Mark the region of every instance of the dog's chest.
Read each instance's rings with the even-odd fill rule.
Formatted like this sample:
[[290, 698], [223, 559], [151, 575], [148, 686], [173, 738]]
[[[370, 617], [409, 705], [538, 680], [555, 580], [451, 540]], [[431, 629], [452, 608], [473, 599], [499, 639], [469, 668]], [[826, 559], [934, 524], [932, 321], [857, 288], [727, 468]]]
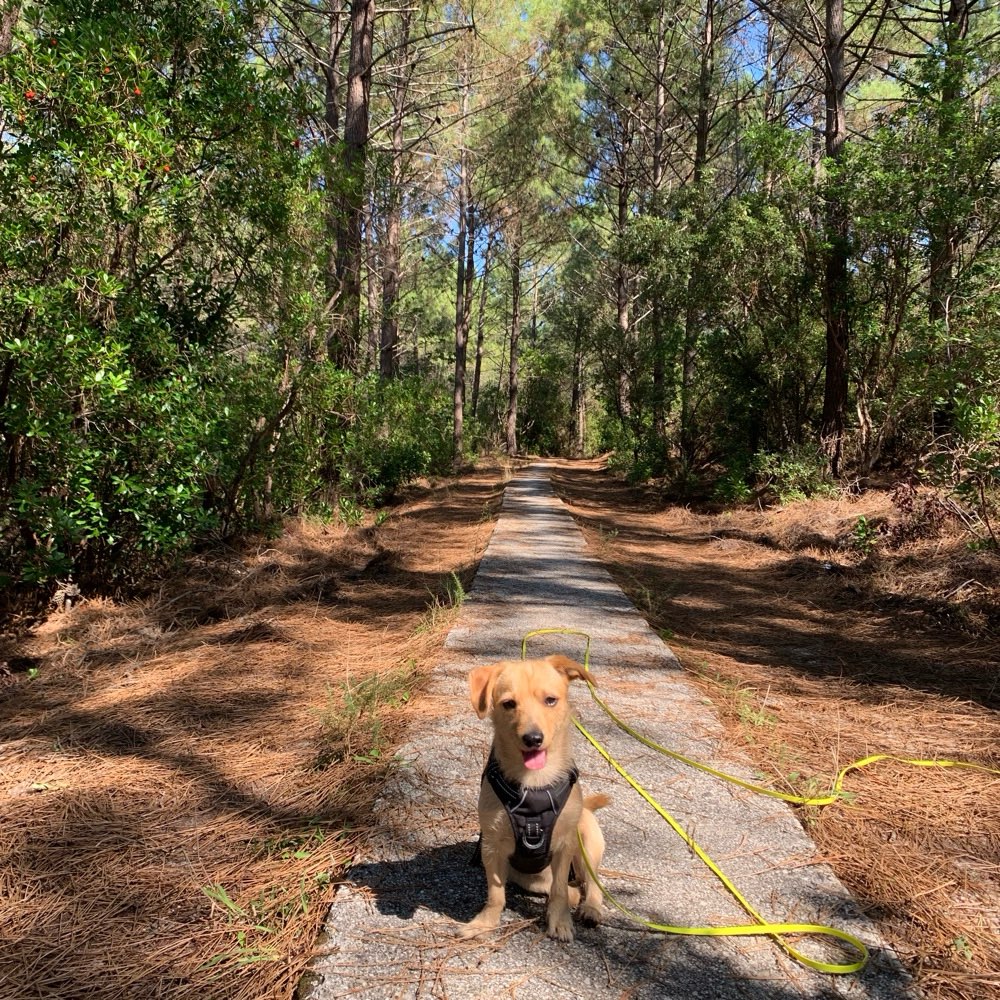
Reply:
[[[481, 819], [485, 829], [503, 838], [497, 847], [507, 853], [506, 846], [508, 842], [513, 845], [508, 854], [510, 865], [525, 876], [537, 874], [550, 865], [554, 846], [562, 839], [556, 833], [567, 826], [565, 819], [575, 826], [575, 819], [563, 816], [565, 807], [573, 795], [579, 799], [577, 784], [578, 773], [575, 767], [553, 784], [537, 788], [520, 785], [504, 774], [496, 757], [492, 755], [484, 772], [481, 798]], [[487, 815], [482, 815], [484, 803]]]

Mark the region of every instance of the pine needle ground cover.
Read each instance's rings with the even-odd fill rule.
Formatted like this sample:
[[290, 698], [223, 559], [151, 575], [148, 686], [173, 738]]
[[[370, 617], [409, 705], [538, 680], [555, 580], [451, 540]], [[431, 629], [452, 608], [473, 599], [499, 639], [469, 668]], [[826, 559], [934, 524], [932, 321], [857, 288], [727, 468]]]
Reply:
[[[0, 679], [0, 867], [0, 981], [16, 984], [18, 998], [290, 998], [310, 954], [337, 881], [366, 833], [371, 804], [406, 726], [437, 710], [420, 692], [492, 528], [503, 476], [486, 472], [415, 490], [389, 516], [350, 527], [293, 522], [280, 539], [196, 559], [147, 599], [124, 605], [89, 600], [53, 616], [26, 645], [1, 654], [15, 670]], [[900, 514], [886, 493], [799, 502], [772, 508], [691, 510], [624, 487], [595, 463], [565, 463], [553, 477], [592, 546], [718, 708], [737, 751], [747, 753], [777, 788], [816, 794], [839, 767], [871, 751], [973, 759], [1000, 766], [1000, 687], [995, 619], [998, 564], [996, 553], [974, 547], [956, 526], [875, 552], [875, 529], [887, 537]], [[971, 772], [912, 770], [887, 764], [848, 778], [849, 799], [833, 807], [799, 812], [822, 856], [836, 869], [934, 1000], [978, 1000], [1000, 988], [1000, 798], [997, 781]]]
[[26, 644], [0, 652], [0, 659], [26, 669], [6, 672], [0, 688], [0, 976], [4, 998], [276, 998], [292, 996], [336, 886], [361, 837], [406, 716], [419, 711], [420, 684], [438, 654], [463, 585], [467, 586], [492, 527], [503, 475], [499, 469], [416, 489], [389, 516], [354, 526], [292, 522], [281, 538], [196, 558], [147, 598], [126, 604], [89, 600], [52, 616]]
[[[936, 530], [914, 528], [913, 505], [886, 491], [761, 507], [686, 507], [665, 504], [651, 491], [631, 490], [594, 463], [562, 465], [553, 480], [599, 556], [719, 711], [735, 749], [748, 756], [771, 787], [805, 796], [823, 793], [841, 767], [870, 753], [969, 760], [1000, 769], [1000, 553], [978, 545], [957, 518], [941, 518]], [[973, 771], [918, 769], [886, 762], [847, 777], [845, 801], [822, 809], [803, 807], [798, 811], [819, 852], [847, 885], [932, 1000], [981, 1000], [1000, 991], [1000, 778]]]

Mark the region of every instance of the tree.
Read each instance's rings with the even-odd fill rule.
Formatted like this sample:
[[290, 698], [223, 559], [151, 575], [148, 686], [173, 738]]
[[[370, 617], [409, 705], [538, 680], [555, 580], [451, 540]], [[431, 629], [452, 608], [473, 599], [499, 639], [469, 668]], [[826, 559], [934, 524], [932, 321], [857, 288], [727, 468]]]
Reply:
[[45, 580], [59, 574], [126, 576], [150, 558], [190, 539], [192, 531], [212, 518], [205, 504], [206, 483], [240, 447], [226, 440], [228, 421], [221, 398], [236, 371], [216, 355], [240, 315], [252, 313], [277, 326], [272, 299], [288, 257], [299, 162], [289, 128], [296, 112], [276, 77], [247, 58], [248, 40], [256, 33], [256, 9], [220, 10], [199, 0], [138, 5], [55, 3], [31, 11], [18, 30], [0, 81], [1, 135], [0, 323], [8, 333], [0, 346], [0, 427], [6, 460], [0, 476], [0, 530], [5, 550], [25, 580]]
[[342, 166], [342, 199], [338, 217], [336, 266], [340, 296], [338, 305], [342, 320], [341, 332], [331, 343], [331, 361], [348, 370], [354, 370], [358, 364], [361, 339], [361, 286], [363, 263], [363, 220], [365, 203], [367, 150], [369, 130], [369, 109], [372, 73], [372, 48], [376, 9], [375, 0], [350, 0], [350, 48], [345, 103]]

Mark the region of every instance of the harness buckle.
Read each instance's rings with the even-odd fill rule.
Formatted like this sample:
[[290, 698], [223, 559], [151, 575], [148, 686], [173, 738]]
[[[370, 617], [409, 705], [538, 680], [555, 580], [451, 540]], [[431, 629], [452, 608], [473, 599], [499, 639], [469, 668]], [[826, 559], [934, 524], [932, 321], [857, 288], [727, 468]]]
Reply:
[[541, 824], [536, 822], [525, 824], [522, 836], [522, 844], [529, 850], [538, 850], [543, 848], [545, 844], [545, 832]]

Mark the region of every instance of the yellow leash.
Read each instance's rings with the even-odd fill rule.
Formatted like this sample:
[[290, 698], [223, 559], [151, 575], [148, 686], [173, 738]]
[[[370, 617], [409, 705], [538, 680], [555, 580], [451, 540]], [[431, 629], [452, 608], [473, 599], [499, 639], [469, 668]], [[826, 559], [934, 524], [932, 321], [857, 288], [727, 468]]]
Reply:
[[[667, 823], [720, 881], [753, 919], [756, 924], [715, 927], [681, 927], [656, 923], [636, 914], [615, 898], [601, 882], [588, 857], [580, 837], [580, 848], [589, 875], [600, 888], [609, 902], [630, 919], [654, 931], [678, 935], [723, 936], [769, 935], [795, 960], [808, 967], [825, 973], [846, 974], [860, 971], [868, 963], [869, 953], [863, 942], [852, 934], [827, 925], [792, 923], [770, 923], [763, 918], [718, 866], [668, 811], [617, 762], [606, 749], [578, 720], [573, 720], [577, 728], [616, 771]], [[925, 767], [952, 767], [972, 769], [1000, 775], [1000, 771], [982, 765], [966, 762], [903, 758], [885, 754], [875, 754], [853, 762], [840, 770], [829, 793], [814, 797], [796, 796], [759, 786], [708, 766], [662, 746], [639, 732], [619, 718], [597, 694], [594, 685], [588, 680], [588, 687], [593, 699], [619, 728], [646, 746], [670, 758], [757, 793], [799, 804], [820, 806], [834, 803], [843, 797], [842, 786], [845, 776], [850, 772], [884, 760]], [[860, 956], [855, 962], [829, 963], [813, 959], [799, 951], [783, 938], [784, 934], [802, 934], [832, 937], [850, 945]], [[577, 635], [586, 640], [583, 666], [589, 671], [591, 637], [586, 632], [562, 628], [545, 628], [527, 632], [522, 641], [521, 659], [526, 659], [528, 640], [535, 636], [549, 634]]]

